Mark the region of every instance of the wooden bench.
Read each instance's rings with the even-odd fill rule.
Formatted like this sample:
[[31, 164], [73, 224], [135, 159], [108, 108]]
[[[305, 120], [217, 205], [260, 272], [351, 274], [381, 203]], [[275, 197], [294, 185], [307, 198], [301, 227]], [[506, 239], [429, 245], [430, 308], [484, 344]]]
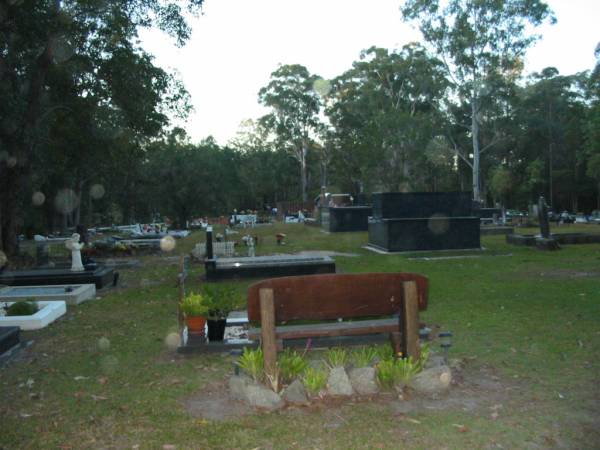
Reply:
[[[249, 339], [261, 339], [267, 365], [267, 347], [282, 347], [283, 341], [287, 339], [365, 335], [389, 333], [395, 351], [414, 358], [419, 357], [418, 330], [419, 326], [418, 312], [427, 309], [428, 279], [422, 275], [410, 273], [365, 273], [361, 274], [329, 274], [288, 277], [269, 279], [251, 285], [248, 289], [247, 307], [249, 322], [261, 322], [261, 328], [249, 329]], [[321, 322], [308, 324], [287, 324], [298, 320]], [[335, 321], [323, 323], [321, 321]]]

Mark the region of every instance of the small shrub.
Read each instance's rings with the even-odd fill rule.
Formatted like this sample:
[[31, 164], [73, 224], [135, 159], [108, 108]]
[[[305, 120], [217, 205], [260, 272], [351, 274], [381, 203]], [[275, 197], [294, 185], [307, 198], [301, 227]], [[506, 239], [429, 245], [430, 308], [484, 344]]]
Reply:
[[424, 344], [421, 346], [420, 353], [420, 357], [416, 363], [417, 368], [417, 372], [419, 372], [423, 370], [429, 358], [431, 352], [429, 344]]
[[279, 373], [283, 382], [289, 382], [301, 375], [307, 368], [308, 364], [302, 356], [296, 352], [289, 349], [287, 349], [279, 355], [278, 362]]
[[410, 357], [405, 359], [388, 359], [380, 361], [377, 365], [377, 376], [380, 386], [383, 388], [389, 389], [401, 383], [406, 383], [417, 374], [420, 370], [417, 363], [413, 362], [412, 358]]
[[356, 367], [365, 367], [370, 366], [373, 362], [377, 360], [379, 356], [376, 347], [362, 347], [351, 352], [350, 358]]
[[232, 311], [237, 307], [240, 302], [240, 297], [236, 289], [231, 286], [219, 285], [211, 285], [205, 284], [202, 288], [202, 295], [206, 300], [209, 309], [208, 314], [209, 318], [216, 320], [217, 319], [225, 319], [231, 311]]
[[343, 367], [346, 363], [348, 359], [348, 353], [345, 349], [341, 348], [333, 348], [328, 350], [326, 357], [328, 364], [332, 367]]
[[254, 350], [248, 348], [244, 348], [243, 353], [239, 359], [237, 363], [240, 368], [248, 375], [253, 378], [254, 381], [258, 382], [262, 380], [264, 373], [264, 357], [262, 349], [258, 348]]
[[394, 351], [391, 345], [389, 344], [380, 344], [382, 345], [375, 346], [374, 349], [379, 360], [380, 361], [384, 361], [392, 359], [394, 359]]
[[7, 308], [6, 309], [6, 316], [27, 316], [35, 314], [39, 309], [38, 304], [33, 301], [20, 301], [14, 303]]
[[181, 308], [185, 316], [189, 317], [206, 316], [208, 313], [209, 307], [208, 303], [204, 297], [200, 294], [189, 293], [183, 300], [181, 304]]
[[304, 385], [309, 392], [313, 395], [318, 394], [321, 390], [325, 388], [327, 382], [328, 372], [324, 370], [320, 369], [316, 369], [310, 366], [305, 369], [303, 380]]

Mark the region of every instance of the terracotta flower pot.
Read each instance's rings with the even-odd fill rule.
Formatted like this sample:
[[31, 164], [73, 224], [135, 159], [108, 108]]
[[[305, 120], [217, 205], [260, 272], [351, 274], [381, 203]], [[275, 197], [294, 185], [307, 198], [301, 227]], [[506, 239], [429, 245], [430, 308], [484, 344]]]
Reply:
[[204, 336], [205, 334], [206, 317], [200, 316], [195, 316], [191, 317], [186, 317], [186, 322], [188, 330], [188, 335], [200, 336]]

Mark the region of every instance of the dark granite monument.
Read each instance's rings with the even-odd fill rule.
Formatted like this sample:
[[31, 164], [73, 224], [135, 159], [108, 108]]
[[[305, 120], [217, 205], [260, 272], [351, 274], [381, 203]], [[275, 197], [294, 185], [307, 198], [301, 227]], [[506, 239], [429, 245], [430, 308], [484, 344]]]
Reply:
[[331, 232], [343, 232], [368, 231], [368, 219], [372, 212], [371, 206], [346, 206], [334, 207], [324, 206], [320, 208], [321, 226], [324, 231]]
[[373, 193], [373, 216], [369, 223], [369, 247], [390, 252], [465, 249], [480, 249], [480, 219], [472, 213], [471, 193], [466, 192], [443, 192], [439, 193]]
[[99, 266], [81, 271], [72, 271], [68, 268], [56, 268], [36, 269], [17, 271], [3, 271], [0, 275], [0, 284], [11, 286], [57, 285], [70, 284], [95, 284], [98, 290], [106, 286], [115, 285], [119, 275], [112, 268]]

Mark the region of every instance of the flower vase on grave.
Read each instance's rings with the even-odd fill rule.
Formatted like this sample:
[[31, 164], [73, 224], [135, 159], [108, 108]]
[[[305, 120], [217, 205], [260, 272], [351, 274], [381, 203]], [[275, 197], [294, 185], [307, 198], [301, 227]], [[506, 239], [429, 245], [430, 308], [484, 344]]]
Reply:
[[226, 319], [210, 319], [207, 321], [208, 331], [208, 338], [209, 342], [223, 341], [226, 325]]

